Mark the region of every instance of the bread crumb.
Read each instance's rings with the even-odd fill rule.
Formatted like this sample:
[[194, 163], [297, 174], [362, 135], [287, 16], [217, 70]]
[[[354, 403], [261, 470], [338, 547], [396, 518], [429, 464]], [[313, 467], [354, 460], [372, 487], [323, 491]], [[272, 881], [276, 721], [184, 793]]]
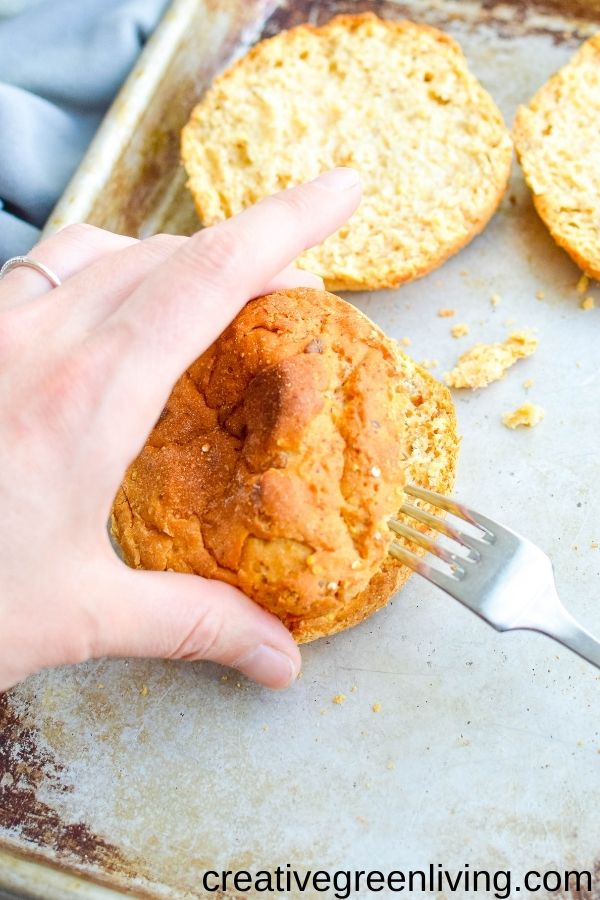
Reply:
[[394, 760], [388, 760], [386, 767], [389, 770], [393, 770], [396, 768], [396, 764]]
[[464, 323], [460, 323], [455, 325], [451, 328], [451, 333], [454, 338], [458, 338], [466, 336], [470, 333], [470, 328], [468, 324]]
[[491, 296], [491, 300], [490, 300], [492, 307], [497, 307], [501, 302], [501, 296], [496, 293]]
[[378, 713], [381, 711], [381, 703], [377, 702], [375, 702], [372, 706], [372, 708], [373, 712]]
[[526, 379], [523, 383], [523, 387], [527, 390], [534, 386], [534, 382], [533, 379], [529, 378], [530, 379]]
[[139, 691], [140, 696], [145, 697], [147, 696], [149, 692], [149, 687], [145, 684], [143, 684]]
[[210, 450], [210, 448], [209, 444], [203, 444], [201, 448], [201, 452], [206, 453]]
[[359, 569], [361, 565], [361, 562], [358, 558], [351, 563], [351, 569], [354, 570]]
[[223, 682], [227, 682], [229, 679], [229, 675], [225, 674], [226, 675], [222, 675], [220, 680]]
[[545, 292], [542, 290], [538, 290], [535, 295], [538, 300], [543, 300], [545, 297]]
[[576, 291], [581, 294], [585, 293], [589, 286], [589, 278], [586, 274], [582, 274], [576, 286]]
[[513, 325], [514, 323], [514, 319], [512, 318], [508, 318], [504, 321], [504, 325], [507, 327], [509, 327]]
[[576, 361], [576, 367], [578, 368], [582, 368], [582, 362], [580, 361]]
[[452, 317], [454, 316], [456, 311], [451, 308], [442, 308], [438, 310], [438, 316], [443, 318]]
[[104, 690], [105, 688], [105, 687], [104, 683], [98, 683], [97, 688], [100, 690]]
[[473, 389], [483, 387], [503, 377], [508, 369], [519, 359], [527, 357], [534, 353], [539, 343], [537, 337], [530, 332], [524, 331], [518, 331], [510, 334], [504, 342], [491, 344], [477, 344], [460, 356], [457, 364], [451, 372], [445, 374], [445, 380], [448, 385], [455, 388], [469, 388]]
[[339, 694], [335, 695], [332, 699], [332, 703], [336, 705], [341, 705], [345, 702], [346, 698], [345, 694]]
[[594, 309], [595, 305], [594, 298], [590, 295], [583, 298], [580, 305], [583, 310], [589, 310]]
[[269, 731], [269, 726], [268, 724], [264, 724], [262, 729], [264, 733]]
[[303, 678], [304, 677], [304, 673], [301, 669], [298, 673], [297, 677], [296, 675], [296, 680], [299, 680]]
[[599, 546], [598, 542], [594, 541], [592, 541], [590, 545], [590, 548], [593, 549], [599, 549], [600, 544]]
[[421, 366], [426, 369], [432, 369], [438, 367], [439, 363], [437, 359], [425, 359], [420, 362]]
[[545, 410], [540, 406], [530, 403], [525, 403], [514, 411], [503, 414], [502, 421], [505, 426], [512, 429], [523, 426], [528, 427], [534, 427], [545, 417]]
[[339, 587], [339, 583], [335, 581], [330, 581], [327, 585], [327, 590], [332, 591], [337, 591]]
[[400, 339], [400, 343], [404, 346], [411, 346], [412, 342], [410, 338], [406, 336]]
[[351, 687], [351, 692], [354, 693], [356, 693], [358, 689], [356, 684]]

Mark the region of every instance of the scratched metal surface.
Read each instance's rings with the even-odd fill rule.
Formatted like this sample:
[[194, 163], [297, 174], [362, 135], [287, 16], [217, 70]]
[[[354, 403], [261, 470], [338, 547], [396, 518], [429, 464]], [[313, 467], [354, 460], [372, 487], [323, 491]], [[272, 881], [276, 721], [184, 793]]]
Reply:
[[[0, 885], [38, 898], [115, 897], [121, 889], [139, 896], [202, 897], [198, 877], [205, 868], [271, 868], [289, 862], [301, 871], [312, 868], [420, 868], [430, 864], [513, 869], [515, 876], [530, 868], [598, 867], [600, 845], [597, 799], [600, 786], [599, 673], [548, 640], [530, 633], [500, 636], [426, 583], [414, 578], [388, 608], [352, 631], [304, 648], [304, 676], [287, 694], [271, 694], [208, 665], [103, 660], [34, 677], [0, 701]], [[436, 358], [443, 372], [471, 341], [502, 339], [509, 321], [539, 330], [540, 351], [487, 390], [455, 397], [464, 441], [456, 494], [536, 540], [554, 559], [560, 593], [578, 618], [600, 633], [600, 491], [597, 467], [600, 418], [597, 336], [600, 310], [582, 312], [574, 286], [579, 273], [539, 224], [516, 165], [512, 185], [499, 213], [482, 236], [440, 270], [400, 290], [350, 298], [395, 337], [410, 336], [415, 358]], [[338, 10], [367, 8], [442, 25], [460, 40], [473, 67], [508, 118], [600, 21], [599, 4], [577, 3], [578, 21], [558, 12], [560, 4], [476, 4], [439, 0], [399, 3], [206, 3], [181, 0], [173, 10], [49, 227], [80, 218], [134, 233], [194, 227], [177, 162], [177, 130], [212, 72], [254, 38], [308, 17], [319, 22]], [[525, 378], [535, 380], [528, 396], [548, 411], [544, 422], [531, 432], [510, 432], [500, 424], [500, 415], [525, 400]], [[458, 321], [471, 325], [471, 337], [453, 341], [448, 328]], [[436, 317], [441, 305], [457, 309], [454, 320]], [[340, 692], [348, 698], [340, 707], [330, 701]], [[502, 297], [496, 309], [489, 302], [494, 292]]]

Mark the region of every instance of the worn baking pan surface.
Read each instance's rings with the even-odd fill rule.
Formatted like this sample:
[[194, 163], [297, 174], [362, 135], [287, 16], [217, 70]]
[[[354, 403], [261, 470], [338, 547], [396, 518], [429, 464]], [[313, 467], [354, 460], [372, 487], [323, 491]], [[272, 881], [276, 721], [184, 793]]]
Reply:
[[[593, 868], [599, 849], [597, 799], [600, 782], [598, 674], [577, 658], [535, 634], [499, 635], [426, 583], [415, 577], [389, 607], [354, 630], [304, 648], [304, 676], [287, 694], [271, 694], [210, 665], [103, 660], [34, 677], [0, 700], [0, 883], [46, 898], [113, 896], [119, 890], [170, 898], [203, 897], [199, 879], [204, 869], [271, 869], [289, 862], [297, 869], [407, 869], [436, 864], [499, 869], [511, 866], [516, 879], [527, 869]], [[599, 633], [600, 483], [597, 472], [599, 422], [596, 311], [582, 312], [575, 286], [580, 274], [539, 223], [516, 166], [511, 188], [491, 226], [466, 249], [433, 274], [400, 290], [351, 297], [393, 337], [410, 336], [415, 358], [439, 359], [439, 372], [448, 369], [469, 342], [504, 338], [508, 321], [537, 329], [541, 344], [536, 356], [484, 391], [456, 395], [463, 445], [457, 495], [535, 540], [554, 559], [560, 593], [578, 618]], [[600, 23], [598, 3], [360, 2], [181, 2], [173, 8], [117, 103], [49, 227], [79, 218], [140, 236], [159, 229], [190, 231], [196, 225], [178, 161], [178, 131], [213, 74], [252, 41], [302, 20], [320, 22], [341, 11], [366, 9], [443, 26], [460, 41], [475, 71], [511, 121], [515, 111]], [[523, 379], [534, 379], [528, 398], [546, 407], [546, 420], [533, 431], [508, 432], [499, 417], [526, 400]], [[470, 338], [453, 341], [448, 328], [458, 321], [471, 325]], [[441, 306], [457, 309], [452, 321], [436, 316]], [[80, 876], [107, 886], [82, 888]], [[348, 697], [341, 706], [330, 702], [340, 692]]]

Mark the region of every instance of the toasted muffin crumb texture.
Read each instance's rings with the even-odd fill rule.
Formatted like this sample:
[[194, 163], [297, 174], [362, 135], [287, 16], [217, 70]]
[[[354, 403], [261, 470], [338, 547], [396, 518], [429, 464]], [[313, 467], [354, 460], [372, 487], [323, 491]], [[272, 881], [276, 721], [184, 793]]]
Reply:
[[386, 602], [396, 585], [408, 575], [390, 566], [387, 553], [392, 536], [386, 521], [402, 505], [404, 477], [444, 490], [452, 483], [456, 452], [454, 411], [444, 388], [421, 371], [385, 335], [351, 305], [325, 292], [300, 289], [276, 294], [250, 302], [216, 343], [181, 377], [140, 455], [129, 469], [113, 506], [113, 531], [130, 566], [191, 572], [231, 583], [280, 617], [299, 640], [308, 640], [355, 623]]
[[503, 424], [507, 427], [513, 429], [520, 427], [533, 427], [540, 423], [545, 416], [545, 410], [538, 405], [528, 402], [511, 412], [504, 414], [502, 418]]
[[583, 274], [579, 279], [576, 285], [576, 291], [580, 294], [584, 294], [587, 290], [589, 286], [590, 280], [587, 275]]
[[538, 345], [538, 338], [527, 331], [515, 331], [504, 342], [491, 344], [477, 344], [460, 357], [456, 366], [453, 370], [445, 375], [446, 384], [455, 388], [480, 388], [502, 378], [510, 367], [518, 360], [533, 355]]
[[582, 45], [568, 64], [547, 81], [527, 105], [519, 108], [514, 127], [514, 137], [518, 156], [538, 211], [556, 242], [567, 251], [572, 258], [588, 276], [600, 279], [600, 130], [600, 32]]
[[273, 192], [306, 181], [335, 166], [354, 166], [361, 174], [364, 200], [347, 225], [299, 258], [299, 265], [321, 275], [330, 289], [371, 289], [394, 286], [426, 273], [464, 245], [483, 228], [495, 210], [506, 187], [512, 156], [512, 142], [495, 103], [468, 69], [461, 49], [451, 38], [434, 28], [405, 21], [385, 21], [369, 13], [339, 16], [320, 28], [303, 25], [262, 42], [216, 80], [194, 112], [182, 135], [182, 155], [200, 219], [207, 226], [228, 217]]

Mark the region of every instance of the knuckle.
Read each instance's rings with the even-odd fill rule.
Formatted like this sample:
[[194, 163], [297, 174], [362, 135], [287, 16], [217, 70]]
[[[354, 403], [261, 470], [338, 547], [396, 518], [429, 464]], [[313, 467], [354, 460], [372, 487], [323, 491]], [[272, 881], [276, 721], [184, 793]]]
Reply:
[[245, 264], [251, 256], [251, 243], [244, 229], [234, 228], [229, 222], [221, 225], [214, 226], [203, 231], [186, 246], [193, 266], [202, 277], [211, 283], [221, 284], [239, 280], [240, 274]]
[[97, 227], [87, 223], [75, 223], [64, 227], [57, 233], [64, 237], [79, 242], [83, 242], [87, 243], [89, 238], [92, 238], [103, 233], [103, 230]]
[[217, 607], [207, 605], [197, 612], [195, 621], [185, 638], [179, 645], [172, 658], [187, 660], [214, 660], [218, 658], [223, 628], [223, 618]]
[[274, 195], [269, 198], [269, 202], [291, 221], [292, 226], [304, 222], [309, 221], [314, 217], [316, 212], [311, 194], [304, 190], [297, 189]]
[[143, 240], [139, 245], [141, 250], [152, 260], [159, 262], [176, 251], [189, 239], [183, 237], [160, 233], [152, 236]]

